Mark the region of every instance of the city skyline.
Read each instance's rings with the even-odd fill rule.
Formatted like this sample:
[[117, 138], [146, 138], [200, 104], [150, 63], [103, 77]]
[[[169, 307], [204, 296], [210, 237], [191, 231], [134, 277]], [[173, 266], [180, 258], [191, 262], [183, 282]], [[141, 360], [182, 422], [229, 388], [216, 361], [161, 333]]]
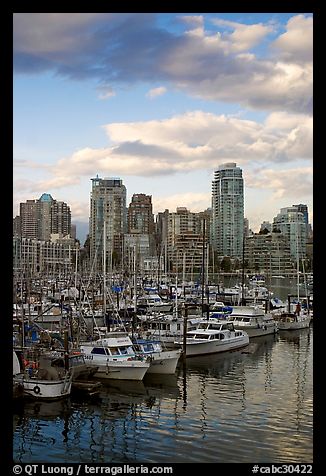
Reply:
[[224, 162], [235, 162], [243, 169], [245, 214], [252, 229], [257, 232], [262, 221], [272, 221], [280, 209], [296, 203], [306, 203], [309, 210], [309, 222], [313, 223], [312, 175], [312, 13], [282, 13], [164, 14], [54, 14], [14, 13], [14, 216], [18, 214], [19, 203], [48, 193], [71, 206], [72, 222], [88, 222], [92, 177], [120, 177], [127, 188], [127, 204], [134, 193], [152, 195], [154, 215], [167, 208], [171, 211], [183, 206], [196, 213], [211, 207], [212, 185], [215, 170]]

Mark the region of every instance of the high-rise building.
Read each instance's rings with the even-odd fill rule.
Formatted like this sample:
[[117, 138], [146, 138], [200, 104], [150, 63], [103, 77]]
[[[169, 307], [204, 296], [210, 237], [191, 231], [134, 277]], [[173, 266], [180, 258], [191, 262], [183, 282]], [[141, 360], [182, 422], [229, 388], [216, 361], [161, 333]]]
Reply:
[[290, 249], [293, 260], [297, 262], [306, 256], [307, 230], [307, 226], [303, 212], [298, 210], [297, 206], [283, 207], [273, 221], [273, 230], [278, 230], [287, 237], [290, 245]]
[[24, 203], [20, 203], [20, 208], [21, 230], [21, 236], [25, 238], [38, 239], [38, 217], [37, 200], [28, 200]]
[[[208, 229], [207, 222], [208, 212], [195, 213], [190, 211], [185, 207], [177, 207], [176, 212], [172, 212], [168, 214], [167, 231], [167, 262], [164, 269], [175, 272], [181, 272], [182, 269], [188, 274], [192, 274], [195, 270], [199, 271], [202, 265], [203, 245], [203, 228], [205, 222], [205, 233]], [[205, 239], [205, 245], [207, 244], [208, 236], [206, 232]]]
[[16, 236], [21, 236], [21, 219], [19, 215], [17, 215], [13, 220], [13, 235]]
[[51, 237], [51, 234], [59, 234], [63, 236], [69, 235], [71, 231], [71, 214], [70, 207], [64, 202], [59, 202], [53, 199], [51, 195], [47, 193], [43, 193], [39, 199], [35, 200], [28, 200], [24, 203], [20, 203], [21, 236], [24, 238], [36, 239], [44, 241], [49, 241]]
[[243, 250], [244, 224], [244, 187], [242, 173], [242, 169], [236, 166], [236, 163], [224, 163], [214, 172], [214, 179], [212, 182], [212, 224], [211, 237], [213, 248], [217, 251], [220, 256], [228, 256], [232, 258], [241, 258]]
[[58, 234], [64, 236], [71, 235], [71, 215], [70, 208], [65, 202], [59, 201], [53, 201], [51, 208], [51, 234]]
[[51, 237], [52, 229], [52, 207], [55, 202], [51, 195], [47, 193], [43, 193], [37, 201], [38, 227], [38, 239], [45, 241], [49, 241]]
[[104, 247], [103, 249], [104, 240], [103, 242], [104, 222], [106, 233], [105, 239], [106, 259], [106, 270], [113, 269], [114, 265], [121, 262], [122, 252], [123, 236], [127, 229], [126, 196], [126, 188], [123, 184], [120, 178], [101, 178], [97, 177], [92, 179], [92, 188], [90, 202], [90, 225], [89, 229], [90, 247], [90, 256], [92, 264], [95, 258], [98, 269], [102, 269]]
[[128, 214], [128, 233], [131, 234], [137, 233], [142, 234], [154, 234], [154, 220], [152, 208], [152, 197], [144, 194], [135, 194], [132, 196], [132, 200], [129, 205]]

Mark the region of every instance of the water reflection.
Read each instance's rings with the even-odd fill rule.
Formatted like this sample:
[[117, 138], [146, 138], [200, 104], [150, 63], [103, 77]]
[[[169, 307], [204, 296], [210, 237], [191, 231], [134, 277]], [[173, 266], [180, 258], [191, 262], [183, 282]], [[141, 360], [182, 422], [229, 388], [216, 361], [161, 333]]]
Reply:
[[256, 338], [252, 340], [246, 349], [208, 356], [189, 358], [178, 367], [176, 375], [170, 376], [149, 375], [141, 382], [103, 381], [98, 399], [71, 398], [60, 402], [42, 403], [27, 402], [15, 411], [14, 458], [17, 462], [95, 462], [99, 463], [144, 462], [291, 462], [306, 463], [312, 461], [312, 328]]

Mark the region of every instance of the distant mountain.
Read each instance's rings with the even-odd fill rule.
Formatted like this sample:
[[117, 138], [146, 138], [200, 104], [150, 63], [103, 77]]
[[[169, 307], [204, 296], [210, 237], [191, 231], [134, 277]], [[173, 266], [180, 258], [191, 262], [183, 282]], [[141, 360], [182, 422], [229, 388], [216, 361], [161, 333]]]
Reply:
[[89, 232], [89, 226], [88, 222], [85, 222], [75, 221], [72, 223], [76, 225], [76, 237], [80, 242], [81, 247], [83, 247], [86, 240], [87, 236]]

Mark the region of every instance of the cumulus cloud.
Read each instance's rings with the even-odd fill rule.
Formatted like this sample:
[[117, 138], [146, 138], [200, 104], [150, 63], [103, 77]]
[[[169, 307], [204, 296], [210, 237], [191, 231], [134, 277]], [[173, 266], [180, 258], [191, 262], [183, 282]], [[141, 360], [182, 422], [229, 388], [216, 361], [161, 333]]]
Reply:
[[166, 93], [167, 89], [164, 87], [158, 87], [150, 90], [150, 91], [145, 95], [151, 99], [155, 98], [162, 95]]
[[226, 27], [231, 29], [233, 33], [228, 33], [224, 34], [225, 41], [229, 42], [228, 43], [228, 49], [238, 52], [243, 51], [249, 50], [261, 42], [264, 37], [269, 33], [273, 31], [272, 25], [254, 24], [244, 24], [236, 22], [229, 21], [222, 19], [213, 19], [212, 23], [216, 25]]
[[175, 212], [177, 207], [186, 207], [189, 211], [194, 212], [199, 212], [204, 210], [211, 206], [211, 193], [184, 193], [180, 194], [175, 194], [162, 197], [153, 196], [153, 212], [157, 213], [166, 209], [167, 209], [171, 212]]
[[[290, 114], [283, 112], [271, 113], [262, 124], [236, 116], [218, 115], [201, 111], [193, 111], [165, 119], [124, 123], [111, 123], [103, 126], [110, 142], [107, 147], [99, 148], [86, 147], [58, 160], [55, 164], [44, 169], [42, 177], [35, 177], [35, 182], [23, 178], [24, 164], [19, 163], [20, 175], [16, 174], [15, 190], [35, 193], [50, 190], [66, 189], [79, 185], [82, 177], [95, 176], [99, 171], [106, 176], [119, 176], [160, 177], [179, 174], [189, 174], [201, 170], [214, 171], [220, 163], [232, 161], [247, 170], [255, 166], [256, 172], [249, 179], [248, 185], [260, 188], [274, 190], [277, 195], [290, 194], [312, 190], [312, 184], [308, 179], [312, 166], [312, 117], [301, 114]], [[278, 169], [291, 169], [296, 166], [299, 159], [305, 168], [295, 171], [293, 175], [302, 177], [295, 187], [286, 188], [287, 172], [274, 172]], [[29, 170], [30, 164], [26, 161], [25, 168]]]
[[311, 197], [313, 186], [313, 171], [311, 167], [296, 167], [289, 170], [281, 170], [269, 169], [261, 170], [257, 173], [253, 171], [246, 172], [246, 186], [252, 188], [261, 189], [263, 188], [272, 190], [273, 192], [272, 198], [275, 199], [285, 197], [302, 200], [305, 197]]
[[274, 51], [279, 51], [280, 55], [256, 57], [252, 51], [271, 31], [271, 26], [259, 23], [250, 25], [227, 21], [216, 18], [209, 30], [205, 29], [206, 15], [183, 16], [185, 31], [177, 33], [159, 26], [155, 14], [77, 14], [19, 13], [14, 15], [14, 67], [17, 72], [30, 72], [53, 71], [62, 76], [74, 79], [94, 78], [106, 84], [132, 84], [151, 81], [169, 83], [189, 94], [206, 99], [235, 102], [256, 109], [287, 110], [297, 112], [312, 112], [312, 20], [310, 16], [296, 15], [289, 20], [286, 32], [281, 34], [273, 43]]
[[303, 14], [290, 18], [287, 24], [286, 32], [282, 34], [273, 42], [272, 47], [280, 51], [283, 58], [288, 61], [295, 62], [312, 62], [313, 46], [313, 17], [305, 17]]

